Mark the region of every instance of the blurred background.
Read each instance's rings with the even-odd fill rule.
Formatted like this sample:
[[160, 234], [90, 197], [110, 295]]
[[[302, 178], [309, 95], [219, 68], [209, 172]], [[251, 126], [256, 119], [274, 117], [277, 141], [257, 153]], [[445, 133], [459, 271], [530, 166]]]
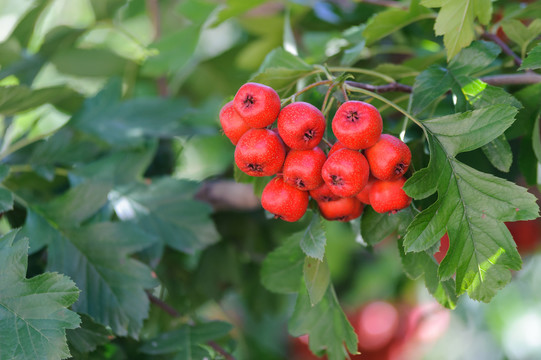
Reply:
[[[445, 61], [445, 50], [433, 31], [434, 18], [427, 17], [383, 38], [364, 38], [361, 31], [372, 16], [383, 9], [381, 5], [347, 0], [324, 1], [314, 0], [280, 1], [251, 0], [0, 0], [0, 84], [31, 83], [33, 88], [65, 85], [83, 95], [66, 106], [79, 107], [83, 98], [92, 99], [113, 84], [121, 84], [122, 100], [136, 98], [171, 98], [172, 108], [163, 111], [178, 111], [184, 122], [181, 134], [166, 137], [167, 128], [156, 131], [157, 147], [145, 173], [146, 180], [164, 174], [201, 183], [198, 197], [214, 206], [212, 217], [222, 241], [191, 254], [166, 250], [155, 272], [176, 290], [169, 297], [178, 311], [207, 319], [221, 319], [233, 324], [232, 339], [236, 342], [234, 355], [241, 359], [312, 359], [305, 337], [293, 338], [287, 334], [287, 320], [295, 303], [295, 296], [272, 294], [261, 285], [259, 273], [262, 260], [290, 234], [306, 226], [303, 222], [292, 224], [269, 220], [258, 204], [252, 185], [234, 182], [233, 158], [234, 146], [219, 130], [218, 110], [233, 97], [239, 87], [257, 73], [270, 52], [281, 47], [303, 59], [307, 63], [373, 69], [411, 86], [417, 74], [431, 64]], [[541, 359], [541, 261], [541, 223], [537, 220], [508, 224], [524, 259], [523, 270], [513, 274], [513, 281], [488, 304], [474, 302], [462, 296], [453, 312], [440, 307], [427, 292], [423, 281], [409, 280], [402, 270], [395, 233], [375, 247], [365, 247], [351, 224], [327, 222], [327, 258], [338, 297], [359, 338], [360, 359]], [[15, 116], [11, 137], [26, 131], [28, 123], [37, 118], [45, 129], [58, 129], [70, 119], [66, 112], [48, 104]], [[102, 346], [86, 358], [144, 359], [130, 340], [121, 338]], [[13, 41], [12, 30], [29, 11], [35, 11], [35, 26], [21, 36], [27, 36], [27, 48], [21, 52], [20, 42]], [[402, 119], [382, 104], [377, 104], [384, 117], [386, 132], [399, 133]], [[509, 173], [499, 175], [527, 186], [533, 170], [524, 171], [516, 160]], [[146, 322], [142, 337], [150, 338], [164, 316], [155, 307], [150, 321]], [[495, 14], [525, 9], [526, 2], [496, 1]], [[541, 16], [541, 5], [533, 3], [523, 15], [525, 22]], [[320, 105], [325, 94], [314, 90], [304, 100]], [[397, 103], [407, 107], [408, 95], [388, 94]], [[517, 154], [521, 145], [520, 131], [509, 141]], [[103, 142], [89, 148], [88, 156], [104, 149]], [[3, 219], [3, 229], [9, 228], [17, 219]], [[360, 75], [355, 79], [378, 84], [374, 79]], [[46, 60], [37, 66], [35, 54]], [[154, 111], [156, 122], [162, 114], [158, 108]], [[71, 32], [57, 37], [60, 28]], [[446, 253], [444, 238], [440, 258]], [[47, 167], [39, 168], [47, 179]], [[101, 135], [97, 124], [93, 134]], [[255, 192], [261, 191], [261, 184], [256, 184]], [[145, 254], [152, 265], [152, 254]], [[10, 65], [21, 64], [16, 71]]]

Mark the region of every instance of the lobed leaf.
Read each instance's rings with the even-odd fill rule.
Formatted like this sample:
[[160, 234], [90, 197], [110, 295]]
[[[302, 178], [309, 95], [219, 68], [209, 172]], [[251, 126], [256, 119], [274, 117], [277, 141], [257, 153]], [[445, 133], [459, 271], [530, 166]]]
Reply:
[[0, 358], [5, 359], [21, 360], [25, 359], [32, 360], [64, 359], [70, 357], [65, 331], [79, 327], [80, 319], [76, 313], [68, 309], [78, 298], [79, 290], [69, 278], [63, 275], [55, 273], [45, 273], [26, 280], [28, 239], [17, 237], [17, 231], [13, 231], [0, 238]]

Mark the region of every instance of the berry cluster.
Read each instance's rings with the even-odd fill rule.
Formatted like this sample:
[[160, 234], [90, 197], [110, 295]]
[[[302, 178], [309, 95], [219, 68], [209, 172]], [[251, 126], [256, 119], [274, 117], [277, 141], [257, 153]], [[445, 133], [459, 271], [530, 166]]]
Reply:
[[[220, 112], [220, 121], [224, 132], [236, 147], [234, 158], [239, 169], [250, 176], [269, 176], [279, 174], [268, 183], [263, 191], [261, 200], [263, 208], [286, 221], [297, 221], [305, 214], [310, 196], [317, 202], [321, 215], [329, 220], [349, 221], [360, 216], [363, 210], [363, 204], [370, 204], [378, 213], [395, 212], [410, 205], [411, 200], [402, 189], [405, 180], [403, 175], [407, 170], [411, 160], [411, 154], [407, 145], [396, 137], [382, 133], [383, 125], [381, 115], [375, 107], [362, 101], [347, 101], [338, 108], [332, 121], [332, 130], [337, 139], [326, 155], [320, 146], [326, 127], [325, 117], [319, 109], [307, 102], [294, 102], [282, 108], [279, 96], [271, 87], [256, 83], [246, 83], [238, 91], [233, 100], [225, 105]], [[276, 119], [278, 127], [269, 129]]]

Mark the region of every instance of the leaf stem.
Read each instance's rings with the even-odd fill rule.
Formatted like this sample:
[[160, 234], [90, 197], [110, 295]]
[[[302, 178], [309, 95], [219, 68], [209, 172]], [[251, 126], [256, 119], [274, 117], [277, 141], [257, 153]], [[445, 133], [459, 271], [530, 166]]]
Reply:
[[282, 103], [282, 106], [291, 101], [298, 96], [303, 93], [309, 90], [318, 86], [332, 84], [333, 80], [322, 80], [324, 81], [320, 81], [313, 83], [298, 91], [294, 94], [287, 98], [282, 100], [281, 105]]

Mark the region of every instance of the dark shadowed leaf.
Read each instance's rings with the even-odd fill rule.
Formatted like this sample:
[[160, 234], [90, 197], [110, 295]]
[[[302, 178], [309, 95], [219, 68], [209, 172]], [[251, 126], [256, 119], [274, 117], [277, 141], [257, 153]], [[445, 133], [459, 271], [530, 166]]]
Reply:
[[286, 240], [282, 245], [267, 255], [262, 265], [261, 276], [261, 282], [268, 290], [279, 293], [294, 293], [299, 291], [303, 272], [303, 267], [305, 260], [305, 256], [299, 245], [299, 240], [297, 236], [293, 235]]

